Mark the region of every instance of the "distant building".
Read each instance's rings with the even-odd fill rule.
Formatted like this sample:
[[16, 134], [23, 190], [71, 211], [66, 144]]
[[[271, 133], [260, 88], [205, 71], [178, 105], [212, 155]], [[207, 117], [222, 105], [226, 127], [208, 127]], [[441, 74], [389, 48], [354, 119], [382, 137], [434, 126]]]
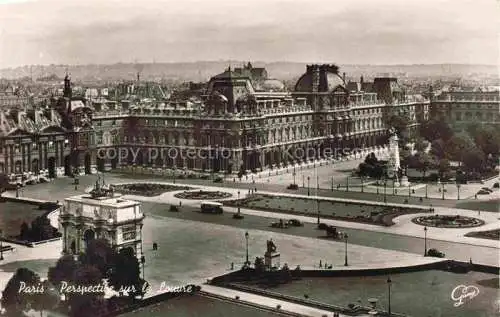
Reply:
[[447, 119], [455, 128], [460, 129], [465, 127], [473, 123], [486, 124], [492, 124], [500, 127], [500, 98], [499, 94], [500, 90], [496, 89], [481, 89], [480, 88], [467, 90], [453, 89], [442, 91], [433, 97], [431, 105], [431, 116], [438, 119], [443, 117]]
[[[429, 101], [421, 96], [407, 96], [395, 78], [377, 78], [372, 82], [359, 81], [346, 83], [344, 74], [340, 75], [336, 65], [308, 65], [305, 72], [298, 80], [293, 91], [287, 91], [281, 82], [269, 78], [266, 70], [248, 65], [241, 68], [229, 69], [212, 77], [206, 85], [192, 85], [194, 94], [178, 95], [174, 98], [167, 99], [158, 86], [140, 82], [121, 84], [109, 90], [110, 100], [101, 95], [91, 100], [73, 96], [70, 79], [66, 77], [62, 94], [45, 113], [51, 113], [51, 118], [58, 118], [59, 138], [63, 145], [54, 150], [39, 151], [37, 158], [48, 162], [52, 156], [55, 163], [47, 164], [50, 174], [57, 176], [56, 169], [62, 167], [66, 173], [87, 174], [127, 166], [189, 170], [226, 173], [254, 172], [301, 164], [316, 160], [337, 158], [349, 153], [373, 151], [387, 143], [387, 119], [390, 114], [405, 115], [410, 118], [410, 128], [415, 129], [427, 116]], [[42, 134], [21, 129], [24, 137], [15, 137], [13, 131], [22, 125], [17, 121], [7, 121], [9, 125], [3, 130], [0, 160], [4, 172], [15, 173], [33, 169], [33, 158], [13, 154], [7, 144], [37, 143]], [[129, 156], [120, 158], [116, 153], [121, 149], [127, 149]]]

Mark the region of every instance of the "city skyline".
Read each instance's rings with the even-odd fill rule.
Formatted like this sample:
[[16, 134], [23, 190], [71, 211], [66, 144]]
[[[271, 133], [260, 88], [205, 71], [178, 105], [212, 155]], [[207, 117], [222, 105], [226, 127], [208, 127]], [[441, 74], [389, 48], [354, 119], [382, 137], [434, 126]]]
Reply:
[[429, 0], [400, 2], [389, 0], [366, 1], [360, 0], [332, 4], [324, 0], [303, 1], [281, 0], [234, 3], [222, 0], [211, 1], [209, 5], [204, 2], [191, 0], [180, 3], [154, 0], [139, 4], [132, 1], [60, 1], [56, 0], [18, 1], [0, 1], [0, 28], [0, 68], [14, 67], [32, 64], [96, 64], [170, 62], [190, 62], [212, 60], [234, 60], [308, 62], [335, 62], [339, 64], [389, 65], [408, 64], [468, 64], [497, 65], [499, 60], [498, 24], [497, 20], [498, 2], [492, 0], [470, 1]]

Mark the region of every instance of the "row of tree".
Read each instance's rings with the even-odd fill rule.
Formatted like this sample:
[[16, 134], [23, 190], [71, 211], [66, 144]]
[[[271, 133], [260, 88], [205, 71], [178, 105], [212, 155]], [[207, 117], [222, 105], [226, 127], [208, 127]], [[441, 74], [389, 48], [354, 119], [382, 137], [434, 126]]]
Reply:
[[49, 219], [45, 216], [47, 215], [43, 215], [38, 217], [33, 220], [30, 227], [25, 221], [21, 225], [19, 239], [24, 241], [35, 242], [56, 238], [61, 236], [61, 235], [56, 228], [52, 227]]
[[482, 172], [495, 168], [500, 149], [500, 131], [490, 125], [478, 124], [471, 124], [464, 130], [456, 132], [451, 127], [444, 117], [426, 122], [421, 127], [420, 132], [420, 136], [432, 142], [431, 153], [437, 161], [444, 160], [459, 162], [462, 169], [468, 172]]
[[[147, 283], [140, 276], [140, 265], [132, 248], [124, 248], [117, 252], [110, 246], [106, 240], [93, 240], [88, 243], [86, 251], [76, 259], [71, 255], [67, 255], [60, 258], [54, 267], [49, 268], [48, 278], [42, 291], [33, 297], [19, 291], [22, 286], [26, 285], [33, 289], [40, 289], [40, 278], [34, 273], [24, 268], [19, 269], [10, 280], [3, 292], [2, 306], [10, 316], [21, 316], [22, 312], [31, 309], [42, 311], [46, 309], [52, 309], [58, 304], [58, 309], [72, 317], [102, 316], [108, 314], [110, 309], [110, 302], [104, 299], [104, 293], [102, 289], [96, 288], [87, 292], [64, 292], [68, 285], [74, 288], [86, 288], [107, 285], [113, 290], [120, 293], [121, 299], [125, 299], [127, 303], [139, 296], [143, 296], [147, 288]], [[64, 294], [64, 301], [59, 301], [60, 296]]]

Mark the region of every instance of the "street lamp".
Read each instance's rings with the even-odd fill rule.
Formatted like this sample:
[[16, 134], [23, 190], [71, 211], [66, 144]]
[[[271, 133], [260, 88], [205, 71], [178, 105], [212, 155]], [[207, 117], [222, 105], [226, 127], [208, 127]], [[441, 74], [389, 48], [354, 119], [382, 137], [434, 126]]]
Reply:
[[3, 232], [0, 228], [0, 260], [4, 260], [3, 253]]
[[345, 261], [344, 266], [348, 266], [348, 260], [347, 249], [348, 241], [348, 237], [347, 233], [344, 233], [345, 245]]
[[317, 204], [317, 223], [319, 227], [320, 221], [320, 214], [319, 203], [320, 203], [319, 199], [316, 200]]
[[304, 189], [305, 185], [305, 175], [302, 175], [302, 186]]
[[445, 186], [443, 182], [442, 184], [442, 200], [446, 199], [445, 198]]
[[388, 316], [391, 316], [391, 287], [392, 281], [390, 277], [389, 276], [387, 280], [388, 290]]
[[428, 185], [426, 182], [425, 187], [425, 197], [427, 200], [428, 196]]
[[457, 200], [460, 200], [460, 189], [461, 185], [457, 182], [457, 186], [456, 184], [457, 188]]
[[308, 176], [307, 179], [307, 186], [308, 184], [307, 188], [308, 190], [307, 195], [310, 196], [310, 176]]
[[363, 194], [364, 190], [364, 181], [363, 176], [359, 177], [361, 178], [361, 191]]
[[427, 256], [427, 234], [428, 228], [426, 227], [424, 227], [424, 256]]
[[294, 169], [292, 176], [293, 174], [293, 183], [295, 186], [296, 182], [296, 177], [295, 166]]
[[317, 175], [316, 179], [317, 177], [317, 190], [319, 190], [319, 175]]
[[384, 182], [384, 203], [387, 203], [387, 195], [386, 191], [387, 183], [386, 184], [387, 179], [385, 177]]
[[241, 205], [240, 198], [240, 192], [239, 189], [237, 193], [238, 195], [238, 214], [240, 214], [240, 203]]
[[349, 177], [347, 177], [346, 180], [346, 190], [348, 193], [349, 189]]
[[334, 178], [335, 177], [331, 176], [331, 191], [334, 191]]
[[249, 258], [249, 252], [248, 248], [249, 249], [248, 245], [249, 233], [247, 232], [245, 233], [246, 243], [246, 260], [245, 265], [250, 265]]

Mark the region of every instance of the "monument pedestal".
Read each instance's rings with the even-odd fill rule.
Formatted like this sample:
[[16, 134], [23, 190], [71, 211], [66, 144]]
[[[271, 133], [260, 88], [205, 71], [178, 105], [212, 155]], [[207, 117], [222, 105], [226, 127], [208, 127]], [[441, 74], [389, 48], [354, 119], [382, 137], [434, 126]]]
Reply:
[[410, 184], [408, 180], [408, 177], [406, 176], [402, 176], [401, 179], [400, 186], [404, 187], [408, 187]]
[[265, 255], [265, 259], [264, 263], [267, 269], [269, 270], [275, 268], [279, 268], [280, 266], [280, 253], [274, 252], [270, 253], [266, 253]]

